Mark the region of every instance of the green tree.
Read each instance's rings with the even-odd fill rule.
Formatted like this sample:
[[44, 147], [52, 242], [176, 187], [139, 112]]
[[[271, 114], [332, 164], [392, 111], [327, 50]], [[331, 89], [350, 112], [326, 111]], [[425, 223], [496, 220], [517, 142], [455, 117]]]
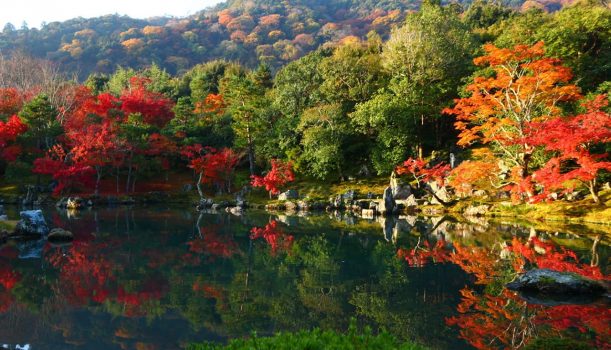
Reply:
[[42, 150], [50, 148], [54, 143], [57, 136], [61, 134], [62, 130], [61, 126], [57, 119], [58, 112], [51, 104], [47, 96], [42, 93], [24, 105], [18, 116], [28, 125], [28, 130], [24, 135], [25, 139], [30, 139], [36, 148]]
[[328, 178], [333, 174], [337, 174], [340, 178], [344, 179], [344, 169], [347, 161], [344, 155], [347, 140], [354, 133], [341, 105], [337, 104], [330, 104], [322, 105], [308, 109], [302, 114], [298, 129], [302, 134], [301, 144], [303, 148], [303, 152], [300, 158], [300, 162], [304, 164], [309, 172], [316, 177], [323, 179]]
[[255, 176], [255, 157], [256, 143], [260, 141], [263, 131], [264, 122], [263, 118], [265, 109], [269, 104], [266, 98], [264, 87], [257, 85], [253, 79], [252, 74], [234, 74], [230, 73], [223, 78], [220, 83], [220, 91], [222, 95], [227, 103], [227, 110], [231, 116], [232, 120], [232, 129], [234, 130], [236, 146], [245, 148], [248, 155], [250, 174]]

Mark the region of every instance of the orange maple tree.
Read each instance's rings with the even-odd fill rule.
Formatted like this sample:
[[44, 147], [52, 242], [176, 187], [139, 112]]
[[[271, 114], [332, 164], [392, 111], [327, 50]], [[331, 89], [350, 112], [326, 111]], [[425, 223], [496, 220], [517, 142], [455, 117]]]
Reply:
[[[455, 127], [460, 131], [458, 144], [465, 147], [478, 142], [482, 144], [491, 144], [494, 148], [508, 164], [514, 167], [513, 175], [519, 179], [528, 178], [530, 171], [529, 163], [536, 149], [534, 145], [527, 142], [531, 129], [527, 127], [529, 122], [540, 122], [561, 114], [560, 103], [575, 101], [580, 97], [580, 89], [575, 85], [570, 83], [572, 76], [570, 68], [563, 66], [559, 59], [546, 57], [543, 41], [532, 46], [518, 45], [513, 48], [499, 48], [490, 44], [484, 45], [485, 55], [475, 59], [474, 63], [479, 66], [488, 66], [493, 73], [489, 76], [477, 76], [467, 88], [471, 96], [455, 100], [455, 107], [445, 109], [443, 113], [456, 115]], [[532, 196], [532, 190], [526, 189], [527, 195]]]

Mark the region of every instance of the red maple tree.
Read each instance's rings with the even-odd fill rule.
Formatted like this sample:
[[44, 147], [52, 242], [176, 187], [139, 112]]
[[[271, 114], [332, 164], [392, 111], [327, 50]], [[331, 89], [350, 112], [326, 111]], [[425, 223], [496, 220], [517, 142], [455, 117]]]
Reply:
[[254, 187], [264, 187], [269, 193], [270, 198], [279, 193], [281, 188], [288, 183], [294, 181], [294, 175], [291, 162], [284, 162], [278, 159], [272, 159], [271, 162], [272, 169], [263, 177], [254, 175], [251, 176], [251, 185]]
[[606, 154], [593, 154], [590, 149], [594, 145], [608, 143], [611, 139], [611, 115], [603, 110], [609, 104], [606, 95], [598, 95], [592, 101], [585, 103], [586, 113], [568, 117], [558, 117], [542, 122], [534, 122], [527, 124], [530, 129], [529, 136], [525, 142], [542, 147], [548, 151], [553, 152], [554, 156], [540, 169], [533, 173], [532, 180], [541, 185], [543, 190], [537, 199], [548, 197], [551, 191], [569, 191], [573, 189], [575, 180], [584, 184], [590, 192], [595, 203], [599, 203], [597, 180], [597, 176], [602, 170], [611, 171], [611, 163]]

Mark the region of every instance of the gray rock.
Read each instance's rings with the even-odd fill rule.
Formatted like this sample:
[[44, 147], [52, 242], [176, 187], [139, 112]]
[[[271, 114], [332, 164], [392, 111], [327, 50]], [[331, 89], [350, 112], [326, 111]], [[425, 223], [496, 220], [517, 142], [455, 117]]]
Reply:
[[383, 199], [380, 204], [378, 210], [382, 215], [391, 215], [395, 213], [396, 211], [396, 203], [393, 197], [391, 187], [389, 186], [384, 190]]
[[49, 241], [53, 241], [72, 240], [74, 237], [73, 233], [64, 229], [60, 228], [54, 228], [48, 233], [48, 237], [47, 237]]
[[283, 200], [298, 199], [298, 192], [295, 190], [289, 190], [285, 192], [279, 194], [278, 199], [279, 200]]
[[330, 197], [330, 199], [329, 200], [332, 208], [343, 208], [344, 206], [342, 195], [337, 195], [334, 197]]
[[205, 209], [211, 208], [214, 203], [213, 203], [212, 199], [204, 198], [202, 199], [200, 199], [200, 200], [196, 207], [197, 207], [197, 210], [201, 211]]
[[49, 229], [46, 222], [44, 218], [41, 210], [30, 210], [20, 212], [20, 216], [21, 220], [17, 223], [16, 230], [19, 233], [29, 235], [45, 235], [48, 233]]
[[513, 281], [507, 284], [508, 289], [532, 294], [545, 295], [566, 296], [583, 295], [600, 296], [607, 292], [607, 286], [574, 273], [562, 272], [546, 269], [534, 269], [520, 275]]
[[393, 198], [396, 200], [403, 200], [408, 198], [412, 193], [410, 185], [405, 183], [398, 177], [394, 171], [391, 174], [390, 182], [390, 186], [392, 191]]
[[491, 206], [487, 205], [480, 205], [478, 206], [469, 206], [463, 213], [464, 215], [469, 216], [483, 216], [487, 214]]
[[573, 201], [583, 199], [583, 194], [579, 191], [572, 191], [574, 192], [568, 193], [565, 195], [565, 199], [568, 201]]
[[357, 192], [356, 191], [351, 189], [352, 190], [349, 190], [343, 194], [341, 196], [342, 201], [345, 203], [350, 203], [355, 200], [357, 196]]
[[406, 200], [404, 203], [404, 204], [406, 208], [413, 207], [417, 207], [418, 205], [418, 204], [414, 195], [412, 193]]
[[441, 187], [435, 192], [435, 196], [432, 196], [431, 200], [431, 204], [442, 204], [439, 200], [440, 200], [446, 203], [451, 201], [451, 198], [446, 187]]

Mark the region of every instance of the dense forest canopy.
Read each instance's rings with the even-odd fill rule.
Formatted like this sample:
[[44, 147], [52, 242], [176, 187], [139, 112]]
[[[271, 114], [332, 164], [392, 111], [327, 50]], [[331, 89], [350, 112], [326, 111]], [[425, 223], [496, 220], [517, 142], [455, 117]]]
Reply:
[[[402, 1], [377, 3], [383, 8], [368, 10], [375, 2], [325, 1], [283, 2], [232, 1], [188, 19], [159, 19], [157, 25], [113, 16], [48, 24], [42, 30], [5, 30], [1, 37], [5, 44], [31, 48], [0, 57], [0, 170], [8, 181], [26, 181], [31, 172], [53, 178], [55, 193], [83, 190], [99, 191], [102, 182], [111, 180], [117, 193], [135, 192], [139, 181], [189, 167], [197, 176], [197, 184], [227, 193], [251, 182], [275, 194], [295, 173], [300, 177], [330, 181], [397, 173], [417, 178], [450, 183], [458, 191], [511, 189], [517, 199], [543, 200], [552, 192], [586, 187], [594, 199], [611, 166], [607, 154], [611, 137], [608, 101], [611, 71], [611, 13], [606, 3], [584, 0], [550, 13], [537, 9], [521, 10], [482, 0], [464, 6], [429, 0], [416, 11], [399, 8]], [[51, 33], [65, 45], [58, 51], [38, 51], [43, 43], [53, 46], [53, 40], [43, 38]], [[451, 152], [463, 163], [452, 170], [439, 162], [448, 160]], [[78, 78], [72, 71], [78, 68], [82, 73], [101, 70]], [[235, 180], [236, 167], [249, 174]], [[73, 34], [62, 34], [62, 28], [72, 25]], [[172, 52], [171, 62], [182, 64], [172, 66], [163, 52]], [[199, 55], [189, 50], [200, 47]]]
[[[365, 38], [370, 31], [376, 31], [382, 38], [387, 38], [392, 28], [401, 24], [407, 13], [417, 10], [421, 2], [412, 0], [359, 1], [353, 0], [312, 0], [290, 1], [255, 0], [232, 0], [185, 18], [154, 18], [145, 20], [133, 19], [125, 16], [111, 15], [94, 18], [76, 18], [68, 21], [43, 24], [40, 29], [23, 27], [17, 28], [8, 23], [0, 34], [0, 53], [6, 55], [16, 50], [21, 50], [33, 56], [59, 63], [65, 71], [76, 73], [83, 79], [93, 72], [112, 73], [118, 66], [139, 69], [144, 68], [154, 63], [173, 74], [183, 73], [197, 63], [217, 59], [234, 60], [252, 68], [263, 62], [275, 69], [308, 53], [323, 45]], [[512, 10], [541, 9], [549, 12], [559, 9], [564, 2], [548, 1], [519, 1], [508, 2]], [[496, 14], [488, 8], [484, 12], [476, 7], [467, 15], [488, 24]], [[469, 8], [471, 1], [465, 0], [456, 2], [441, 1], [459, 12]]]

